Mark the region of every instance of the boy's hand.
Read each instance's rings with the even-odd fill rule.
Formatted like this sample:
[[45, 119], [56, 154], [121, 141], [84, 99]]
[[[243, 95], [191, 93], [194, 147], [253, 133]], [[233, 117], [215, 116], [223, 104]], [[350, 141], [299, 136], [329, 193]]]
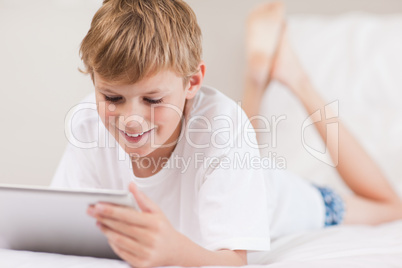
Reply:
[[107, 237], [110, 245], [116, 254], [126, 261], [131, 265], [135, 267], [164, 266], [177, 264], [181, 246], [182, 235], [174, 229], [159, 207], [145, 195], [137, 189], [132, 182], [129, 187], [130, 191], [133, 195], [142, 211], [138, 211], [132, 208], [110, 204], [100, 203], [89, 207], [87, 213], [91, 216], [97, 219], [97, 225], [100, 229]]

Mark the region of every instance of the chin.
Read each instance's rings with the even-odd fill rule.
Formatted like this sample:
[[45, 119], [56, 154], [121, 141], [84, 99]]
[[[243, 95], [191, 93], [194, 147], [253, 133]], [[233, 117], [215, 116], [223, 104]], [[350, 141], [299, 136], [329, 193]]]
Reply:
[[149, 148], [129, 148], [125, 147], [125, 151], [131, 158], [131, 156], [135, 156], [140, 157], [140, 158], [145, 157], [151, 154], [153, 150], [152, 150]]

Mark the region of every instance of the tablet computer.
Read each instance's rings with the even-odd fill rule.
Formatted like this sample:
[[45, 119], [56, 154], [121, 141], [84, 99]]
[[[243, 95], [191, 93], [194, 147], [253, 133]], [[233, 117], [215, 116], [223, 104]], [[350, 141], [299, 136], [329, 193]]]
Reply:
[[40, 187], [12, 186], [0, 185], [0, 247], [8, 249], [46, 252], [63, 254], [117, 259], [119, 258], [113, 251], [109, 245], [106, 238], [96, 225], [96, 220], [86, 213], [88, 206], [100, 202], [113, 203], [138, 208], [132, 194], [127, 191], [101, 190], [71, 190]]

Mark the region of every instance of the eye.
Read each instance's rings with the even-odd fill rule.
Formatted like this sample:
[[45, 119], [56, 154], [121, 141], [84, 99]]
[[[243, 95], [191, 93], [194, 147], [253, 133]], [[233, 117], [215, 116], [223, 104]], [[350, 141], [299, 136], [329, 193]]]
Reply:
[[123, 99], [121, 98], [123, 97], [111, 97], [104, 95], [106, 101], [110, 102], [115, 103]]
[[144, 98], [145, 101], [151, 104], [158, 104], [163, 102], [163, 101], [162, 97], [161, 99], [153, 100], [155, 99]]

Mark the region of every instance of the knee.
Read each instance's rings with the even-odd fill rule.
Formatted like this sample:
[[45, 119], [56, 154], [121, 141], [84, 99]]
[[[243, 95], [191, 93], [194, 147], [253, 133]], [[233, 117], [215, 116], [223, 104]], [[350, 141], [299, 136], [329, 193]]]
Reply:
[[383, 203], [385, 207], [389, 208], [384, 210], [387, 211], [389, 211], [388, 215], [389, 219], [388, 218], [385, 222], [389, 221], [400, 220], [402, 219], [402, 202], [399, 198], [398, 200], [394, 200], [388, 201]]

